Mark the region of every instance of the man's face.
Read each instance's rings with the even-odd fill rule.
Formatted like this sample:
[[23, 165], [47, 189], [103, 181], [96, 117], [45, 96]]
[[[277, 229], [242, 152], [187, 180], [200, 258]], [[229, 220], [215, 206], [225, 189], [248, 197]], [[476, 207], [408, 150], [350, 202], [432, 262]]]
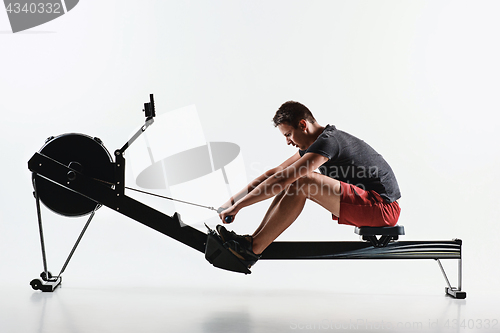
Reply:
[[285, 137], [288, 145], [292, 145], [302, 150], [309, 148], [306, 144], [307, 141], [305, 136], [304, 125], [301, 121], [298, 126], [298, 128], [294, 128], [293, 126], [283, 123], [277, 126], [280, 131]]

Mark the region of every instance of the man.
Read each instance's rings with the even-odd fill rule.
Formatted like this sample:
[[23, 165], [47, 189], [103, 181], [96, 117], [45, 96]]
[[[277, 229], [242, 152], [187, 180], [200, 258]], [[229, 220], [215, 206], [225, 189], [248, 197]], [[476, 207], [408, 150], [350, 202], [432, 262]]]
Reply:
[[[290, 101], [283, 104], [276, 113], [273, 119], [274, 124], [286, 138], [286, 144], [296, 146], [300, 150], [278, 166], [269, 170], [248, 184], [248, 186], [232, 197], [221, 207], [226, 209], [219, 214], [223, 222], [228, 215], [234, 218], [241, 209], [271, 197], [275, 197], [257, 230], [251, 235], [241, 236], [227, 230], [221, 225], [217, 226], [217, 230], [231, 252], [250, 266], [256, 262], [266, 247], [294, 222], [301, 212], [307, 199], [317, 203], [332, 213], [332, 217], [341, 224], [378, 227], [396, 225], [400, 212], [398, 200], [401, 196], [394, 173], [383, 157], [363, 141], [330, 125], [324, 127], [319, 125], [307, 107], [297, 102]], [[318, 168], [321, 173], [315, 172]]]

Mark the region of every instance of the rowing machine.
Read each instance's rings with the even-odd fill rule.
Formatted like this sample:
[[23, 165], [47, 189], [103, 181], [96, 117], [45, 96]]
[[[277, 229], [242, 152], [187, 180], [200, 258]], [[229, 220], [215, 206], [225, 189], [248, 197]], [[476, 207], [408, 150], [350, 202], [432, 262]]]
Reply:
[[[123, 147], [114, 152], [114, 159], [99, 139], [85, 135], [72, 133], [49, 138], [40, 150], [34, 154], [27, 164], [31, 172], [36, 205], [44, 270], [37, 279], [31, 280], [32, 289], [51, 292], [61, 285], [62, 275], [96, 212], [102, 205], [131, 218], [204, 254], [206, 259], [216, 267], [231, 271], [247, 274], [251, 273], [247, 264], [234, 256], [225, 246], [216, 232], [210, 229], [206, 234], [182, 222], [178, 213], [169, 216], [125, 195], [125, 150], [154, 122], [155, 112], [153, 95], [150, 95], [150, 102], [144, 106], [146, 122]], [[404, 228], [400, 226], [381, 228], [358, 227], [354, 231], [362, 237], [364, 241], [348, 242], [274, 242], [262, 253], [261, 260], [348, 259], [433, 259], [437, 261], [448, 285], [445, 290], [446, 294], [455, 298], [463, 299], [467, 295], [462, 289], [462, 241], [458, 239], [450, 241], [398, 241], [399, 236], [404, 234]], [[91, 214], [57, 277], [52, 275], [48, 269], [43, 231], [40, 202], [56, 213], [66, 216], [80, 216]], [[452, 287], [441, 263], [440, 259], [458, 259], [458, 287]]]

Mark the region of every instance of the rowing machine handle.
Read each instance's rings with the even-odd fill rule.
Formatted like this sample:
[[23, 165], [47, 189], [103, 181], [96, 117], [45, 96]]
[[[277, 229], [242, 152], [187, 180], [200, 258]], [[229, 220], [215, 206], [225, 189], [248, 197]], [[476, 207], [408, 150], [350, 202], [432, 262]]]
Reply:
[[[227, 223], [232, 223], [234, 219], [234, 216], [230, 215], [229, 215], [225, 217], [224, 220]], [[219, 207], [217, 210], [217, 211], [219, 214], [223, 212], [223, 211], [227, 209], [228, 208]]]

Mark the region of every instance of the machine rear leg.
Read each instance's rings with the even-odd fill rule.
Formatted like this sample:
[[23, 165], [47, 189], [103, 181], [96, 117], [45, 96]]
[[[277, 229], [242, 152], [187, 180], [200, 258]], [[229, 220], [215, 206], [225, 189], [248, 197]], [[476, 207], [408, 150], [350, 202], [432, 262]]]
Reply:
[[55, 278], [52, 275], [48, 270], [43, 229], [41, 214], [40, 199], [36, 187], [36, 182], [33, 178], [34, 194], [36, 203], [38, 222], [40, 239], [42, 256], [43, 265], [44, 271], [40, 275], [40, 279], [33, 279], [30, 283], [31, 287], [35, 290], [40, 290], [44, 292], [52, 292], [61, 284], [62, 280], [59, 276]]
[[90, 223], [95, 214], [96, 210], [102, 206], [98, 204], [92, 212], [77, 240], [63, 266], [59, 274], [54, 277], [48, 269], [47, 258], [45, 249], [45, 245], [41, 213], [40, 200], [36, 188], [36, 180], [33, 181], [35, 190], [34, 193], [36, 202], [38, 221], [39, 230], [44, 271], [40, 275], [40, 279], [34, 279], [29, 283], [34, 290], [40, 290], [43, 292], [53, 292], [62, 282], [62, 275], [70, 261]]
[[466, 297], [466, 292], [462, 290], [462, 259], [458, 259], [458, 287], [452, 287], [452, 286], [441, 263], [440, 259], [435, 259], [437, 262], [448, 286], [448, 287], [445, 288], [445, 293], [450, 296], [457, 299], [465, 299]]

